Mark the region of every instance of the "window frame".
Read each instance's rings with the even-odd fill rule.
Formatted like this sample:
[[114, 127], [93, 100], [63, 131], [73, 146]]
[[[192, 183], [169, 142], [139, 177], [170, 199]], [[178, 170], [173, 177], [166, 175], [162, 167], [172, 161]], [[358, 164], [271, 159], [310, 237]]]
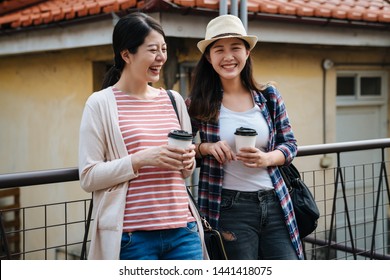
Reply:
[[[386, 102], [387, 98], [387, 73], [384, 71], [371, 71], [367, 70], [363, 71], [343, 70], [336, 72], [336, 97], [337, 105], [348, 105], [346, 104], [354, 105], [372, 103], [382, 103]], [[381, 80], [381, 90], [380, 95], [361, 95], [361, 78], [365, 77], [379, 77]], [[354, 82], [355, 91], [353, 96], [337, 96], [337, 77], [354, 77], [355, 81]]]

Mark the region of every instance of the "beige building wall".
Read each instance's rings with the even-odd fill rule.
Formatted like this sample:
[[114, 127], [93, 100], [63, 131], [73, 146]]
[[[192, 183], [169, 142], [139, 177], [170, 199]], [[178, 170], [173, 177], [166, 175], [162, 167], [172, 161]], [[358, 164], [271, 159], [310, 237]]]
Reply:
[[[92, 61], [100, 57], [104, 57], [106, 48], [95, 48], [93, 49], [77, 49], [73, 50], [26, 54], [16, 56], [0, 57], [0, 102], [1, 106], [0, 115], [0, 144], [0, 174], [9, 173], [42, 170], [77, 167], [78, 155], [78, 137], [80, 120], [84, 104], [87, 98], [92, 91], [93, 84]], [[33, 205], [42, 203], [42, 201], [50, 203], [69, 200], [87, 196], [79, 187], [79, 182], [23, 188], [21, 197], [22, 205]]]

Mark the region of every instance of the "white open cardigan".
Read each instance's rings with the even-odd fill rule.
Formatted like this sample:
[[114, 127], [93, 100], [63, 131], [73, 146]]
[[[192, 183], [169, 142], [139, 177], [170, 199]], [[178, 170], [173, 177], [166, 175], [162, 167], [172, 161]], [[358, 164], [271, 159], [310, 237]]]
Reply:
[[[91, 95], [86, 102], [80, 126], [79, 153], [79, 171], [81, 188], [88, 192], [93, 192], [93, 198], [94, 208], [93, 213], [94, 221], [91, 228], [91, 243], [87, 259], [103, 260], [115, 260], [119, 259], [126, 195], [129, 181], [137, 176], [132, 167], [131, 157], [126, 149], [118, 123], [118, 115], [116, 102], [112, 87], [108, 87]], [[176, 102], [182, 129], [191, 132], [191, 125], [184, 101], [179, 93], [172, 91]], [[192, 212], [197, 221], [200, 236], [201, 236], [204, 259], [209, 259], [205, 245], [201, 221], [198, 213], [190, 198], [189, 203]]]

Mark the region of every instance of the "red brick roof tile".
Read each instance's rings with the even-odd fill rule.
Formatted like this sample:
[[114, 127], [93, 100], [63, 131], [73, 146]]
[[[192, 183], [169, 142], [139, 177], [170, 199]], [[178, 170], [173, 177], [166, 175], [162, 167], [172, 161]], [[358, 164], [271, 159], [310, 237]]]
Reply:
[[[0, 31], [2, 30], [41, 25], [62, 21], [68, 21], [78, 18], [87, 18], [88, 16], [123, 11], [134, 8], [141, 9], [156, 9], [161, 1], [174, 3], [177, 7], [196, 9], [204, 11], [218, 11], [219, 7], [219, 0], [5, 0], [0, 2]], [[386, 0], [248, 0], [248, 12], [256, 14], [282, 15], [310, 18], [336, 19], [341, 20], [358, 22], [377, 23], [386, 25], [390, 24], [390, 3]], [[174, 5], [171, 10], [177, 9]]]

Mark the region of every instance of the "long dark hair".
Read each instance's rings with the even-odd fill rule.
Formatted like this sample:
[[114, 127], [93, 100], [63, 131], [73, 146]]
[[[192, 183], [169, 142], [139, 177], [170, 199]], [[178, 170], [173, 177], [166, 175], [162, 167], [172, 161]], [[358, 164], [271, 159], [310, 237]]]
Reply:
[[[194, 71], [192, 86], [189, 98], [191, 101], [188, 110], [190, 117], [194, 118], [200, 121], [207, 122], [218, 122], [219, 112], [223, 96], [221, 82], [219, 76], [207, 59], [211, 47], [216, 41], [207, 47], [197, 64]], [[240, 74], [241, 80], [244, 86], [250, 91], [260, 91], [264, 86], [257, 84], [253, 77], [252, 62], [251, 57], [249, 56], [243, 69]], [[249, 46], [247, 42], [243, 40], [246, 48], [249, 49]]]
[[135, 12], [122, 17], [117, 23], [114, 28], [112, 40], [112, 44], [114, 55], [114, 64], [106, 73], [103, 81], [102, 88], [114, 85], [119, 79], [125, 64], [121, 56], [121, 52], [124, 50], [128, 50], [131, 54], [135, 54], [137, 51], [139, 46], [143, 44], [145, 39], [153, 29], [154, 30], [161, 34], [165, 38], [165, 34], [160, 24], [153, 18], [143, 13]]

